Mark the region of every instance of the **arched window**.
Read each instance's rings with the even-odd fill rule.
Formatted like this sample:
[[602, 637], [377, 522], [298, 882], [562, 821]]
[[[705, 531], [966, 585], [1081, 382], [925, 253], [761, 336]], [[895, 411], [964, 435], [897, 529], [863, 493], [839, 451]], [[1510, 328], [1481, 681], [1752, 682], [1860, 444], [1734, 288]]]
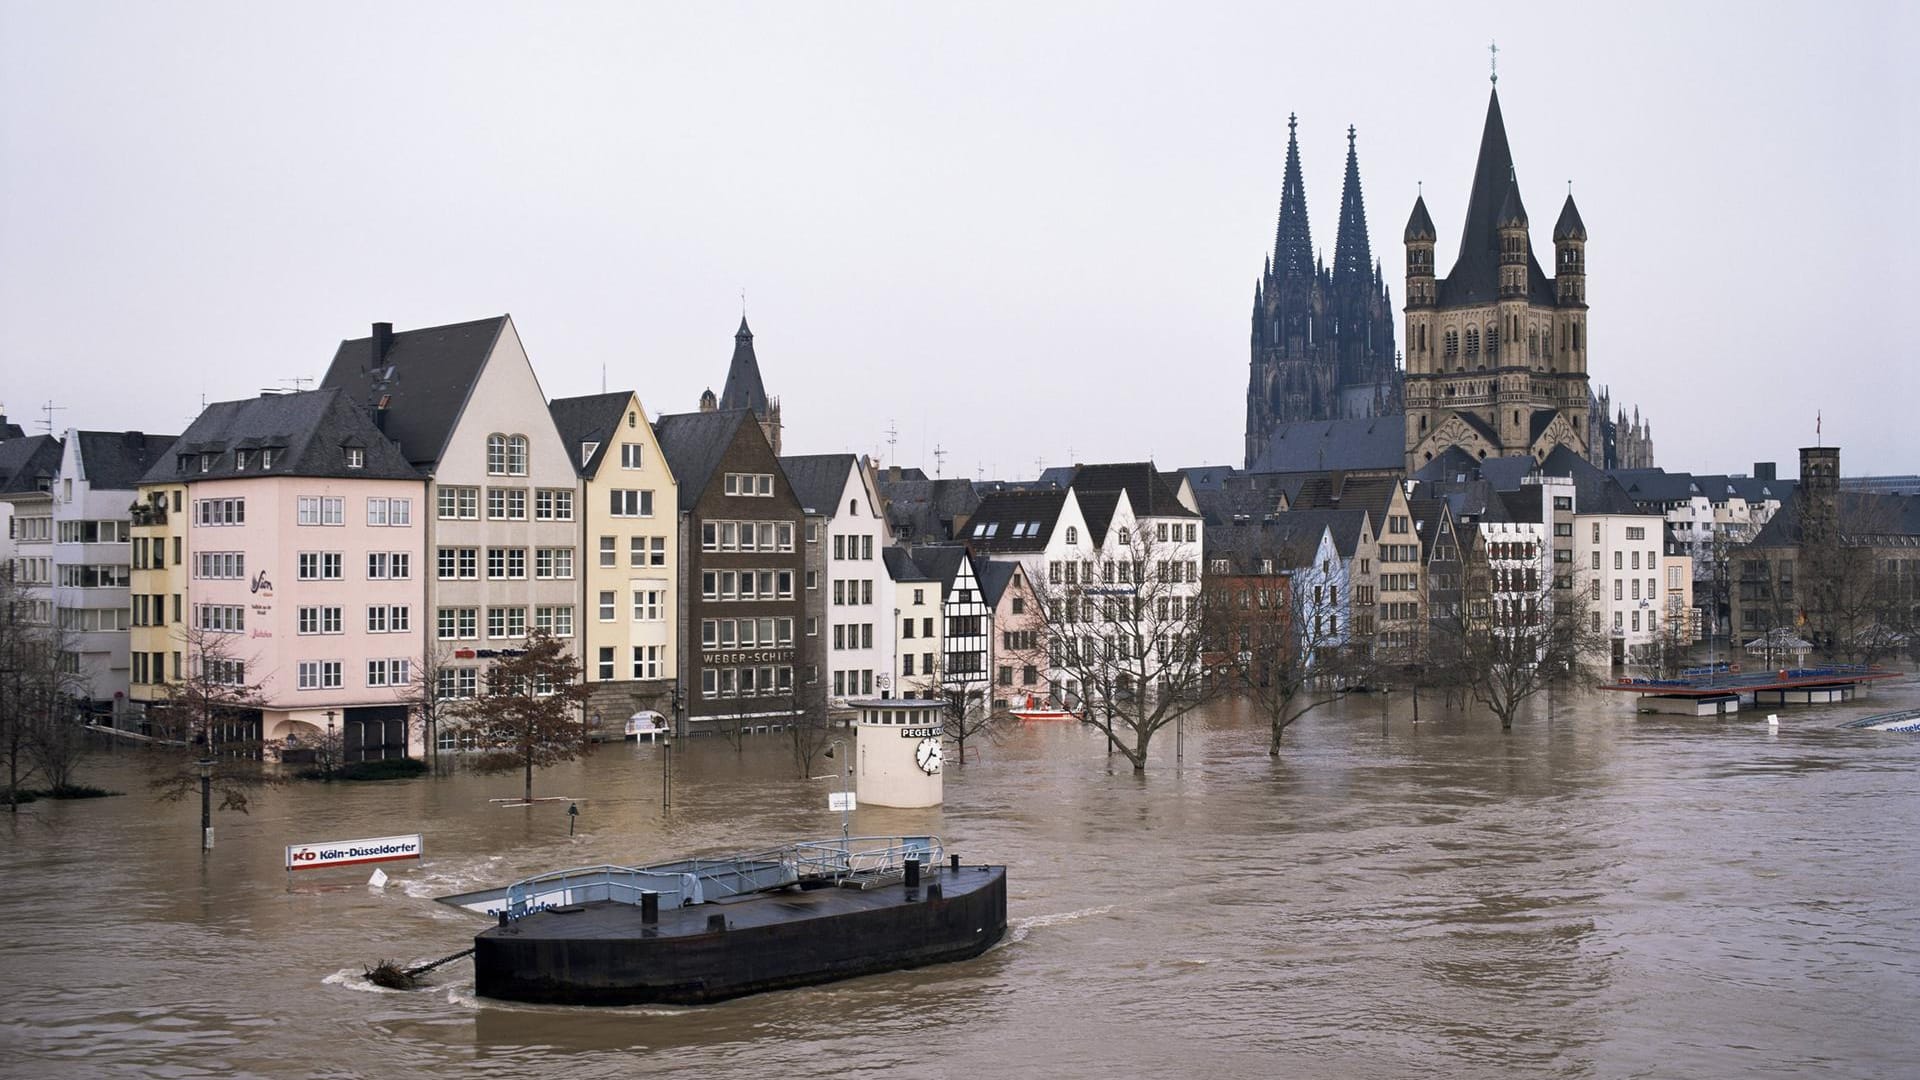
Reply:
[[858, 499], [849, 499], [849, 515], [858, 515]]
[[489, 475], [505, 475], [507, 470], [507, 438], [504, 434], [494, 433], [487, 437], [487, 471]]
[[1458, 358], [1459, 348], [1459, 336], [1456, 330], [1450, 328], [1445, 331], [1444, 340], [1444, 354], [1446, 359], [1451, 360]]
[[636, 426], [636, 414], [630, 411], [627, 415], [627, 422], [630, 429], [635, 428]]
[[1065, 542], [1068, 544], [1077, 544], [1078, 540], [1078, 533], [1076, 527], [1069, 526], [1066, 530], [1065, 535]]
[[1123, 528], [1118, 531], [1118, 538], [1119, 544], [1123, 546], [1130, 545], [1131, 541], [1131, 533], [1129, 529]]
[[1479, 354], [1479, 330], [1475, 327], [1469, 327], [1466, 332], [1465, 339], [1466, 357], [1471, 358], [1477, 358]]
[[1497, 326], [1489, 325], [1486, 334], [1486, 351], [1489, 359], [1497, 359], [1499, 355], [1499, 350], [1501, 338], [1501, 332]]
[[526, 476], [528, 467], [528, 440], [526, 436], [516, 434], [507, 439], [507, 475]]

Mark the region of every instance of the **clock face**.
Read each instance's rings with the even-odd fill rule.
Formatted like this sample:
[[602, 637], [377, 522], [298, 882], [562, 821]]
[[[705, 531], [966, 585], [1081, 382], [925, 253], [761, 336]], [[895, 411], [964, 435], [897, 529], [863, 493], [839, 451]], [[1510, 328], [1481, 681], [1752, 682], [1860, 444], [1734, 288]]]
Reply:
[[919, 743], [916, 750], [916, 760], [920, 768], [929, 775], [938, 773], [941, 768], [942, 753], [940, 741], [936, 738], [926, 738]]

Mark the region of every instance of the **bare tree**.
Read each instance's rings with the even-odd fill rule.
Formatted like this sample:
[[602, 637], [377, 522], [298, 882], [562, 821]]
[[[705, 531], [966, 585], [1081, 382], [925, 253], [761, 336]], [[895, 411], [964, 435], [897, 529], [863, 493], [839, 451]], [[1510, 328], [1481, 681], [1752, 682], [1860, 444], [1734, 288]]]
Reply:
[[533, 771], [573, 759], [591, 750], [590, 738], [580, 712], [588, 693], [578, 661], [568, 652], [564, 642], [536, 629], [519, 653], [496, 660], [484, 673], [484, 689], [478, 697], [457, 702], [453, 708], [465, 734], [471, 735], [482, 752], [474, 764], [479, 771], [523, 774], [525, 802], [533, 799]]
[[1199, 706], [1211, 691], [1203, 646], [1207, 623], [1204, 598], [1198, 590], [1200, 553], [1196, 545], [1162, 542], [1143, 526], [1115, 540], [1099, 558], [1048, 564], [1046, 575], [1028, 574], [1042, 652], [1034, 651], [1049, 670], [1054, 689], [1083, 722], [1101, 732], [1110, 748], [1126, 757], [1135, 772], [1145, 772], [1153, 736]]
[[943, 652], [938, 655], [926, 695], [941, 703], [940, 715], [943, 735], [955, 743], [957, 762], [965, 763], [967, 741], [977, 738], [992, 739], [1003, 727], [1007, 713], [991, 708], [990, 685], [969, 673], [949, 673]]
[[261, 683], [250, 679], [249, 660], [238, 655], [235, 636], [190, 625], [180, 633], [189, 668], [163, 686], [163, 696], [148, 712], [154, 737], [151, 786], [163, 801], [179, 801], [197, 792], [201, 796], [203, 849], [211, 846], [211, 794], [220, 794], [219, 809], [248, 812], [253, 791], [280, 782], [281, 777], [260, 767], [266, 753], [260, 719]]
[[816, 762], [835, 740], [835, 726], [825, 696], [817, 694], [795, 693], [791, 699], [793, 710], [785, 729], [795, 766], [801, 779], [811, 778]]
[[[1451, 641], [1467, 696], [1499, 717], [1503, 731], [1512, 729], [1515, 718], [1532, 698], [1559, 682], [1590, 677], [1610, 646], [1606, 638], [1591, 629], [1587, 591], [1577, 584], [1556, 600], [1545, 574], [1498, 583], [1499, 572], [1482, 566], [1467, 575], [1467, 602], [1464, 616], [1439, 623], [1435, 632]], [[1471, 560], [1485, 564], [1485, 545], [1477, 545]]]
[[1226, 571], [1210, 577], [1206, 604], [1210, 665], [1226, 687], [1246, 698], [1268, 720], [1268, 755], [1279, 755], [1285, 730], [1311, 712], [1334, 701], [1368, 678], [1373, 666], [1372, 656], [1349, 648], [1338, 617], [1337, 576], [1314, 563], [1310, 549], [1303, 560], [1297, 545], [1272, 530], [1262, 530], [1265, 535], [1233, 550], [1219, 549], [1214, 556], [1216, 569]]
[[441, 730], [456, 721], [453, 699], [443, 695], [442, 684], [447, 677], [442, 673], [453, 670], [451, 649], [430, 640], [423, 650], [420, 661], [412, 667], [404, 698], [412, 722], [420, 733], [429, 763], [438, 772], [442, 765], [438, 746]]
[[78, 689], [78, 676], [67, 669], [65, 635], [53, 626], [35, 620], [31, 601], [14, 579], [11, 567], [0, 563], [0, 763], [5, 766], [6, 800], [10, 812], [16, 812], [27, 784], [40, 775], [56, 791], [68, 784], [78, 731], [73, 705]]

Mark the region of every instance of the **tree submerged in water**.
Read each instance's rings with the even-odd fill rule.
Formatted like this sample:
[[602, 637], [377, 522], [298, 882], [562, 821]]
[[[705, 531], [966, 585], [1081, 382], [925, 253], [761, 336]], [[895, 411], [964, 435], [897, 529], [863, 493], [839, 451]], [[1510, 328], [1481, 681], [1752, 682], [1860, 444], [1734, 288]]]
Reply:
[[481, 751], [472, 765], [480, 772], [522, 773], [525, 802], [533, 799], [533, 771], [574, 759], [591, 749], [590, 737], [580, 712], [587, 695], [580, 666], [561, 640], [536, 629], [518, 654], [499, 659], [485, 673], [485, 688], [479, 697], [460, 703], [454, 711], [459, 732]]

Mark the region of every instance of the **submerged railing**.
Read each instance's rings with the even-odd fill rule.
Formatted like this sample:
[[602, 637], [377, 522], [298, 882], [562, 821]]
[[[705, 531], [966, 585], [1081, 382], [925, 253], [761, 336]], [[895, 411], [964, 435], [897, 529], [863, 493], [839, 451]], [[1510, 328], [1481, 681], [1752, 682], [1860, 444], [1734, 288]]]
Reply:
[[724, 897], [772, 890], [805, 881], [838, 881], [902, 872], [908, 858], [928, 867], [945, 859], [944, 847], [937, 836], [910, 837], [855, 837], [826, 841], [804, 841], [748, 855], [677, 860], [643, 867], [628, 867], [608, 864], [554, 871], [516, 881], [507, 887], [504, 914], [509, 920], [556, 907], [600, 901], [639, 905], [646, 894], [658, 895], [660, 907], [682, 907]]

